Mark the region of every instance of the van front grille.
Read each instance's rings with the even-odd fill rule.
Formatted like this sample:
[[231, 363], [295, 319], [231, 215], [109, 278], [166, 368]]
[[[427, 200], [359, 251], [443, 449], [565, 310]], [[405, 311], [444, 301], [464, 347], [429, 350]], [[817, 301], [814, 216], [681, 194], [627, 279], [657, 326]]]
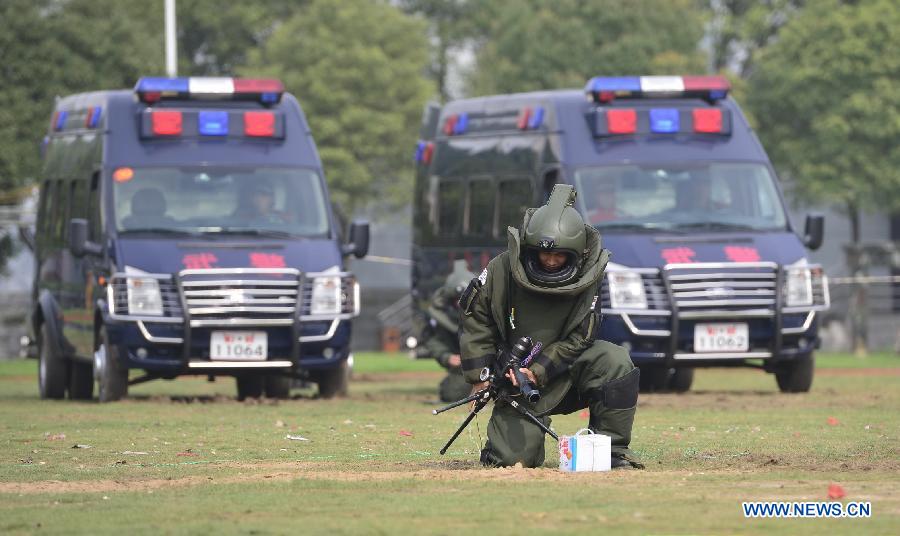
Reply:
[[293, 269], [213, 269], [209, 270], [186, 270], [180, 273], [180, 283], [192, 326], [248, 324], [291, 325], [296, 317], [301, 272]]

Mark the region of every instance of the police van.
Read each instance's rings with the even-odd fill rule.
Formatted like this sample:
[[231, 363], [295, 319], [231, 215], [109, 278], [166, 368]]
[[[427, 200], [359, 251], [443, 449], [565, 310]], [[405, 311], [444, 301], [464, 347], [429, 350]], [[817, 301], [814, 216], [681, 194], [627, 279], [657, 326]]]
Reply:
[[44, 145], [44, 163], [35, 236], [36, 269], [30, 325], [38, 349], [40, 394], [45, 398], [91, 399], [96, 379], [101, 402], [125, 397], [130, 384], [188, 374], [236, 376], [238, 396], [288, 397], [293, 377], [317, 382], [322, 397], [343, 393], [347, 385], [351, 319], [359, 314], [359, 288], [354, 276], [343, 269], [348, 255], [364, 256], [368, 250], [369, 225], [362, 221], [351, 224], [346, 242], [331, 203], [316, 146], [301, 107], [277, 79], [193, 78], [141, 78], [133, 90], [105, 91], [73, 95], [58, 100]]
[[557, 182], [575, 185], [578, 193], [576, 209], [601, 232], [603, 244], [612, 254], [599, 298], [603, 318], [597, 337], [625, 346], [642, 372], [643, 389], [689, 390], [695, 367], [752, 366], [773, 373], [782, 392], [808, 391], [813, 377], [813, 353], [818, 344], [818, 315], [829, 306], [828, 282], [822, 268], [807, 261], [806, 250], [820, 247], [825, 226], [821, 215], [809, 215], [801, 236], [788, 219], [774, 168], [736, 102], [728, 96], [730, 84], [719, 76], [647, 77], [595, 77], [582, 90], [561, 90], [464, 99], [425, 109], [421, 140], [416, 148], [417, 178], [414, 203], [413, 296], [421, 302], [451, 270], [454, 259], [464, 258], [475, 272], [506, 247], [506, 226], [520, 227], [525, 207], [542, 205]]

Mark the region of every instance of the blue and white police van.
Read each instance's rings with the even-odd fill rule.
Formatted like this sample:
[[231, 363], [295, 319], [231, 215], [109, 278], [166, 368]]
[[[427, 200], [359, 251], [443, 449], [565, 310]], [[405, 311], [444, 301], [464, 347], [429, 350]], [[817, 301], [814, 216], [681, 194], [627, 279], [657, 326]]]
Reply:
[[101, 402], [121, 399], [131, 384], [188, 374], [236, 376], [239, 396], [287, 397], [294, 377], [318, 382], [320, 396], [331, 397], [346, 391], [352, 318], [359, 314], [359, 288], [354, 276], [343, 269], [347, 255], [365, 256], [368, 246], [368, 223], [354, 222], [347, 241], [331, 203], [313, 137], [301, 107], [277, 79], [193, 78], [141, 78], [133, 90], [105, 91], [73, 95], [57, 100], [46, 139], [35, 240], [36, 268], [30, 326], [38, 349], [40, 394], [45, 398], [91, 399], [96, 379]]
[[726, 78], [715, 76], [646, 76], [642, 77], [599, 77], [589, 80], [583, 90], [560, 90], [465, 99], [427, 108], [416, 153], [417, 173], [414, 208], [413, 297], [421, 303], [449, 272], [455, 259], [464, 258], [475, 273], [506, 246], [506, 226], [520, 227], [525, 208], [542, 204], [556, 182], [573, 184], [578, 191], [577, 207], [587, 222], [595, 226], [612, 255], [599, 298], [603, 315], [598, 337], [625, 346], [642, 372], [643, 389], [689, 390], [695, 367], [752, 366], [774, 373], [781, 391], [809, 391], [813, 376], [813, 352], [819, 343], [817, 315], [830, 306], [827, 279], [821, 267], [808, 262], [805, 249], [816, 249], [823, 239], [824, 225], [821, 215], [808, 215], [804, 232], [798, 235], [787, 215], [775, 170], [736, 102], [728, 96], [730, 86]]

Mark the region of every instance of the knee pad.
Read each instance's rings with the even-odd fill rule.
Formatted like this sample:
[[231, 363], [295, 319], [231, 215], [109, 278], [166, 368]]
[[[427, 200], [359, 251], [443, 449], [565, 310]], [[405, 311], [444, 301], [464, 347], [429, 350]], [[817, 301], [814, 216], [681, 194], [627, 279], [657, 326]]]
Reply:
[[591, 393], [591, 402], [598, 402], [609, 409], [629, 409], [636, 406], [638, 398], [640, 369], [635, 367], [625, 375], [606, 383], [602, 386]]

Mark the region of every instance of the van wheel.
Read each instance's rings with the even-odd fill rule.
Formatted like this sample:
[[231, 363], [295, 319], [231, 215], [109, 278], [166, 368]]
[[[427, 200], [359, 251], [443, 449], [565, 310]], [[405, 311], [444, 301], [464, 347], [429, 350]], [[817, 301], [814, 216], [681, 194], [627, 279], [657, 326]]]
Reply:
[[806, 358], [795, 360], [779, 365], [775, 372], [776, 380], [779, 388], [781, 392], [791, 393], [808, 392], [812, 384], [814, 373], [814, 356], [811, 354]]
[[93, 373], [98, 385], [98, 398], [101, 403], [117, 401], [127, 396], [128, 390], [128, 369], [122, 365], [117, 346], [110, 344], [107, 332], [105, 327], [101, 327], [99, 335], [99, 344], [94, 354]]
[[690, 390], [694, 377], [694, 368], [675, 368], [674, 371], [669, 379], [668, 386], [671, 391], [678, 393], [688, 392]]
[[240, 402], [248, 398], [258, 398], [262, 397], [264, 389], [264, 376], [260, 374], [252, 373], [238, 375], [236, 378], [237, 388], [237, 397]]
[[265, 376], [265, 393], [266, 397], [276, 399], [288, 399], [290, 395], [290, 390], [292, 382], [292, 378], [284, 375], [273, 375], [275, 374]]
[[68, 378], [68, 361], [56, 353], [50, 335], [49, 329], [45, 322], [40, 329], [39, 354], [39, 390], [41, 399], [62, 399], [65, 395]]
[[347, 396], [349, 380], [349, 367], [347, 361], [343, 360], [338, 367], [332, 369], [319, 372], [317, 381], [319, 389], [319, 397], [327, 399], [338, 397], [342, 397]]
[[664, 367], [656, 366], [641, 367], [641, 372], [639, 380], [639, 388], [640, 392], [660, 392], [664, 391], [667, 385], [669, 374], [669, 369]]
[[74, 360], [70, 363], [69, 385], [68, 390], [69, 398], [75, 400], [89, 400], [93, 398], [94, 382], [93, 369], [92, 364]]

